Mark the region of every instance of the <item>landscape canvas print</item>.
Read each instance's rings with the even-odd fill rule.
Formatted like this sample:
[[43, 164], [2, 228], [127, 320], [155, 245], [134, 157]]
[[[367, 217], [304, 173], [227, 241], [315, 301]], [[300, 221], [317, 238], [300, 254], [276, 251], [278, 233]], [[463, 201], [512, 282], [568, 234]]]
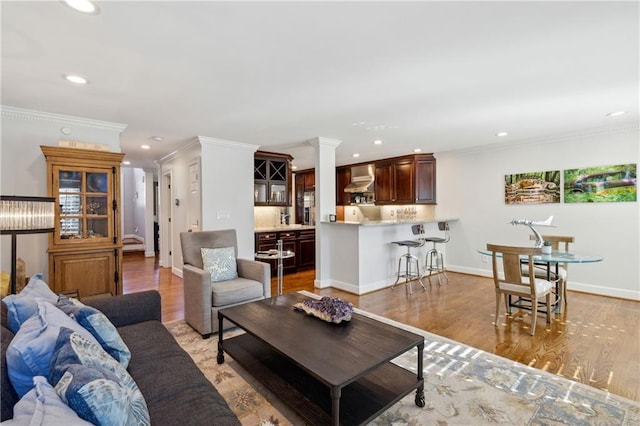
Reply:
[[579, 169], [570, 169], [564, 171], [564, 203], [599, 202], [635, 202], [637, 199], [637, 179], [636, 174], [637, 168], [637, 164], [621, 164], [623, 165], [603, 166]]
[[559, 169], [553, 171], [530, 172], [526, 173], [505, 175], [505, 204], [529, 204], [560, 203], [560, 179], [561, 173]]

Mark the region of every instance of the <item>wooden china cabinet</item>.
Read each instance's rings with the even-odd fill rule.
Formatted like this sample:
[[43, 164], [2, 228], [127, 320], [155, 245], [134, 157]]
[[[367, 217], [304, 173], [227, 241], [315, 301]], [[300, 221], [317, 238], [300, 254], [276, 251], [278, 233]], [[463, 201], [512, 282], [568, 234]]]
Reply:
[[118, 153], [48, 146], [40, 146], [46, 158], [47, 166], [48, 196], [56, 197], [55, 228], [49, 239], [49, 284], [56, 293], [77, 290], [80, 297], [96, 294], [109, 293], [114, 295], [122, 293], [122, 235], [120, 219], [120, 167], [124, 154]]

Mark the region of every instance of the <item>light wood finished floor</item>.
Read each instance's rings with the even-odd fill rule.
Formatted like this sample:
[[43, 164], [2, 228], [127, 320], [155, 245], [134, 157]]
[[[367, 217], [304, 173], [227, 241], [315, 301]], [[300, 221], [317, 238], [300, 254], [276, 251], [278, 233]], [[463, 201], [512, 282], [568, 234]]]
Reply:
[[[538, 317], [535, 336], [530, 336], [528, 329], [530, 322], [529, 314], [514, 310], [513, 317], [507, 318], [502, 308], [497, 328], [494, 326], [495, 296], [492, 279], [449, 272], [449, 282], [440, 287], [435, 277], [431, 286], [426, 279], [427, 292], [423, 291], [417, 282], [413, 284], [413, 295], [407, 295], [404, 285], [359, 296], [333, 289], [313, 289], [314, 270], [284, 276], [284, 293], [306, 289], [319, 294], [340, 297], [350, 301], [357, 307], [499, 355], [640, 402], [640, 302], [605, 297], [569, 291], [567, 308], [564, 314], [556, 316], [548, 327], [544, 315]], [[135, 253], [124, 254], [123, 269], [123, 287], [125, 293], [156, 289], [162, 294], [163, 322], [184, 318], [182, 280], [166, 268], [159, 268], [157, 260]], [[275, 279], [271, 290], [275, 295]]]

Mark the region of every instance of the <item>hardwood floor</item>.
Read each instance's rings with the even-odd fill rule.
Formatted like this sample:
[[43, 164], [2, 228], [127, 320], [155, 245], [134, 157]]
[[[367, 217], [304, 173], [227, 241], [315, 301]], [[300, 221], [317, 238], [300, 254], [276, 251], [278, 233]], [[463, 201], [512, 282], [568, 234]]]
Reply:
[[[567, 308], [562, 315], [555, 315], [550, 325], [546, 324], [544, 314], [538, 317], [535, 337], [529, 334], [530, 317], [528, 312], [515, 309], [512, 317], [507, 317], [502, 306], [497, 328], [494, 326], [495, 296], [492, 279], [448, 272], [449, 282], [440, 287], [436, 277], [431, 285], [425, 279], [426, 293], [417, 283], [413, 283], [413, 295], [409, 295], [403, 285], [359, 296], [334, 289], [313, 289], [314, 270], [284, 276], [284, 292], [307, 290], [318, 294], [335, 296], [351, 301], [356, 307], [499, 355], [636, 401], [640, 401], [640, 302], [593, 295], [569, 291]], [[169, 321], [184, 318], [183, 307], [182, 280], [171, 273], [169, 268], [159, 268], [157, 260], [134, 252], [123, 257], [123, 286], [125, 294], [155, 288], [162, 294], [163, 321]], [[272, 293], [275, 294], [275, 279], [272, 279]]]

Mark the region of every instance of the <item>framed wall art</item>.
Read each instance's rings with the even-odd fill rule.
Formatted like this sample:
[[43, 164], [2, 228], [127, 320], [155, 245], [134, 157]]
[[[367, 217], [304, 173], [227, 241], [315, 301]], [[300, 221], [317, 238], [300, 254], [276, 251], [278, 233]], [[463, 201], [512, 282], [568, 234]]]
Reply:
[[505, 175], [505, 204], [533, 204], [556, 203], [560, 203], [560, 179], [561, 173], [559, 169], [552, 171], [530, 172], [526, 173]]
[[592, 168], [572, 169], [564, 170], [564, 203], [599, 202], [635, 202], [637, 199], [637, 179], [636, 174], [637, 168], [637, 164], [623, 164], [619, 165], [590, 167]]

